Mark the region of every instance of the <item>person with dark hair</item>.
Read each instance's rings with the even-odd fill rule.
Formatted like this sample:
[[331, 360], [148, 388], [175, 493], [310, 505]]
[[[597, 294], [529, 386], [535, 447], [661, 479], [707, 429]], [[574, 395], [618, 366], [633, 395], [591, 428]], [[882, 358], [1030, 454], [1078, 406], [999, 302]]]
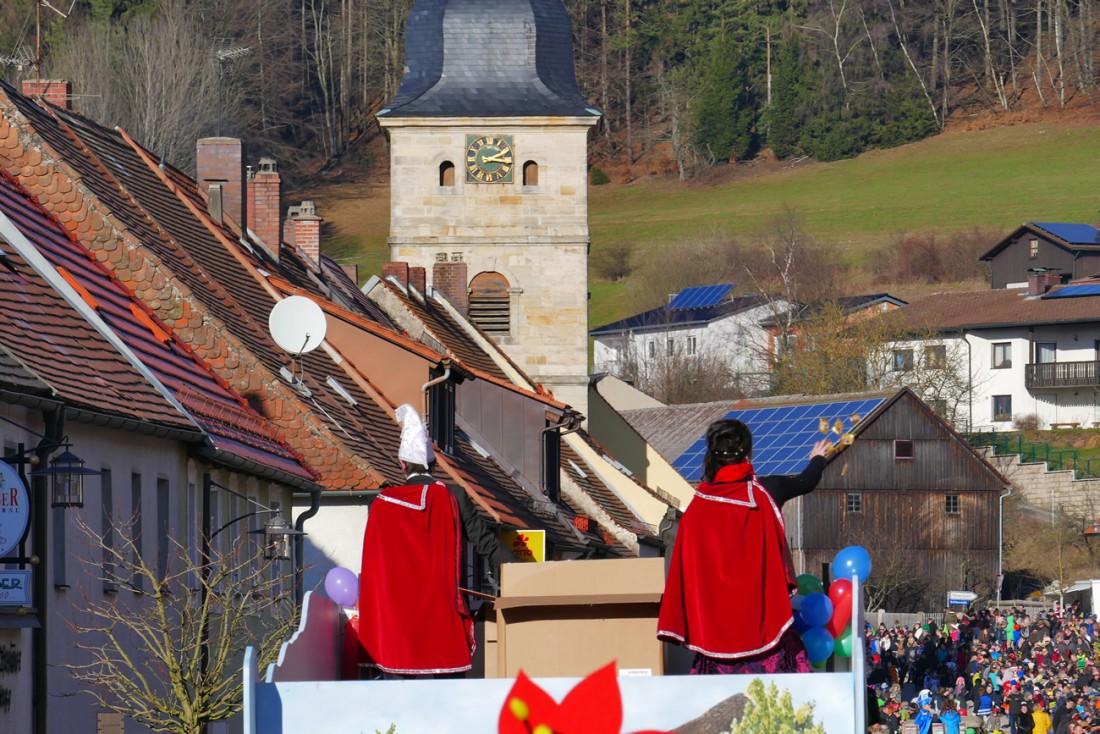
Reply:
[[703, 461], [704, 479], [682, 518], [676, 538], [659, 616], [657, 637], [696, 652], [692, 674], [810, 672], [811, 667], [804, 647], [794, 627], [790, 597], [796, 588], [795, 575], [780, 508], [788, 500], [811, 492], [820, 480], [830, 442], [820, 440], [811, 449], [809, 465], [797, 476], [756, 476], [752, 466], [752, 436], [748, 427], [740, 421], [726, 419], [711, 423], [706, 432], [707, 449]]

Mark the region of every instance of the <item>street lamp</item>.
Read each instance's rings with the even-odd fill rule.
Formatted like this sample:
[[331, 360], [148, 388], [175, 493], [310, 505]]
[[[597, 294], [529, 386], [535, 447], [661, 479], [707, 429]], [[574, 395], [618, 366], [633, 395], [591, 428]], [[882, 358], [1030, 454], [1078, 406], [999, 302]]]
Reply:
[[[221, 532], [243, 520], [263, 514], [272, 514], [262, 530], [249, 531], [249, 534], [262, 535], [264, 560], [289, 560], [291, 556], [291, 537], [304, 536], [304, 532], [290, 527], [284, 517], [278, 502], [273, 502], [270, 507], [215, 482], [207, 473], [204, 477], [203, 492], [203, 548], [204, 564], [208, 558], [212, 542]], [[254, 506], [261, 508], [232, 519], [213, 532], [209, 532], [211, 495], [214, 489], [222, 490], [242, 499]]]

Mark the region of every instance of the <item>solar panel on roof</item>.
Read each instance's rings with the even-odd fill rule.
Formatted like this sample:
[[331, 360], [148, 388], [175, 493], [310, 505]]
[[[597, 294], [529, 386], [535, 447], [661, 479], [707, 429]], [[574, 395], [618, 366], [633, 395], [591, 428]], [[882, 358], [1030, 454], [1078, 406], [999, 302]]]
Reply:
[[1092, 245], [1100, 244], [1098, 237], [1100, 233], [1096, 228], [1090, 225], [1077, 223], [1056, 223], [1034, 222], [1034, 225], [1069, 243], [1075, 244]]
[[733, 284], [721, 284], [716, 285], [685, 288], [673, 298], [669, 305], [669, 309], [683, 309], [702, 308], [716, 305], [722, 302], [733, 288]]
[[[885, 401], [884, 396], [867, 399], [729, 411], [725, 418], [739, 420], [747, 424], [753, 435], [753, 465], [758, 475], [795, 474], [805, 468], [812, 446], [824, 436], [818, 428], [823, 418], [832, 426], [838, 419], [843, 421], [846, 431], [852, 428], [851, 416], [857, 415], [863, 418]], [[702, 463], [706, 450], [705, 425], [699, 428], [703, 435], [673, 462], [673, 467], [689, 481], [700, 481], [702, 477]], [[839, 437], [833, 432], [828, 437], [835, 443]]]
[[1091, 283], [1085, 284], [1067, 285], [1048, 293], [1043, 296], [1044, 299], [1079, 297], [1100, 295], [1100, 284]]

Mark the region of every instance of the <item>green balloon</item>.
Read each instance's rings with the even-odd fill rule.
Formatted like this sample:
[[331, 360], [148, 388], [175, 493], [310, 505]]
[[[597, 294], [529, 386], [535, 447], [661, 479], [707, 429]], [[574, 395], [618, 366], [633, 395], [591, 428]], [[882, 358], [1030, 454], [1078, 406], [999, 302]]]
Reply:
[[834, 644], [834, 653], [839, 657], [846, 658], [850, 658], [852, 653], [852, 632], [850, 623], [844, 630], [840, 636], [835, 639]]
[[824, 593], [824, 587], [822, 581], [811, 573], [805, 573], [796, 577], [796, 581], [798, 592], [804, 596], [814, 593]]
[[810, 664], [813, 669], [818, 670], [825, 670], [827, 661], [813, 662], [811, 660]]

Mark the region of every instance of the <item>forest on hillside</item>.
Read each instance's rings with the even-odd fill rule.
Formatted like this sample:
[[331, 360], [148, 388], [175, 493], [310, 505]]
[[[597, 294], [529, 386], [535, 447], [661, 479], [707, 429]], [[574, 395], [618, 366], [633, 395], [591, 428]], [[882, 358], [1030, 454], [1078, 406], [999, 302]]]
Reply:
[[[1097, 93], [1095, 65], [1098, 24], [1090, 0], [576, 0], [564, 0], [573, 18], [577, 77], [583, 93], [604, 115], [591, 143], [591, 159], [609, 167], [627, 167], [658, 158], [682, 178], [767, 151], [779, 158], [839, 159], [873, 148], [895, 146], [937, 133], [953, 116], [1042, 105], [1056, 110]], [[403, 63], [402, 29], [413, 0], [5, 0], [0, 5], [0, 77], [13, 84], [36, 74], [73, 81], [75, 109], [105, 124], [121, 126], [170, 163], [191, 171], [195, 138], [221, 134], [243, 137], [255, 153], [274, 154], [289, 177], [309, 175], [365, 148], [354, 144], [378, 132], [372, 116], [396, 91]]]

